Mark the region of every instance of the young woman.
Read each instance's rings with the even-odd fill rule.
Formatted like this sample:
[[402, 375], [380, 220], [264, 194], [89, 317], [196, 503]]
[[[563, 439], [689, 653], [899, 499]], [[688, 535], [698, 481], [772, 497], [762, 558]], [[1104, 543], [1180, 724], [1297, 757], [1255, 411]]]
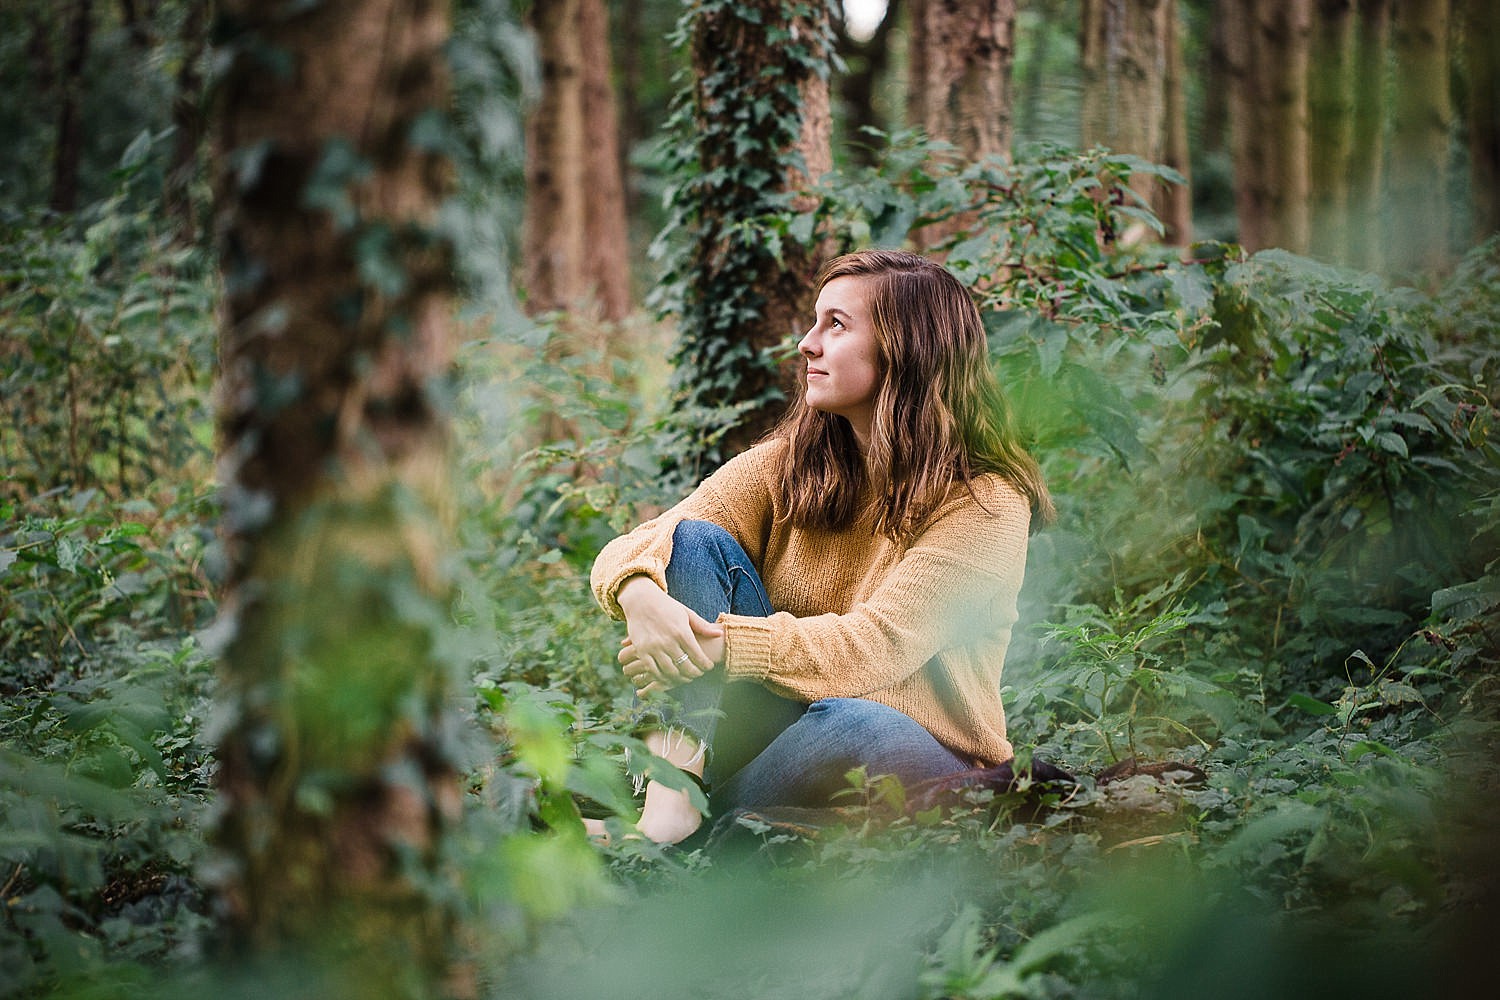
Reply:
[[[1021, 447], [989, 364], [982, 322], [965, 288], [941, 266], [913, 253], [870, 249], [836, 258], [820, 273], [815, 322], [798, 346], [806, 365], [801, 394], [768, 438], [725, 464], [676, 507], [607, 544], [595, 562], [591, 584], [601, 608], [628, 626], [619, 657], [625, 675], [661, 712], [647, 745], [704, 783], [713, 811], [769, 805], [826, 805], [855, 766], [910, 783], [1007, 761], [1012, 755], [999, 694], [1000, 676], [1021, 585], [1030, 528], [1055, 514], [1036, 463]], [[702, 820], [686, 794], [650, 782], [638, 829], [652, 840], [673, 844], [691, 834]]]

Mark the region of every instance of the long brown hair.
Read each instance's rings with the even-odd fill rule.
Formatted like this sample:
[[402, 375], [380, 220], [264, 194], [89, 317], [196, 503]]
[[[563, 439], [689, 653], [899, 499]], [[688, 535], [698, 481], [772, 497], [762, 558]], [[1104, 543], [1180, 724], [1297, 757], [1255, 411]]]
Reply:
[[794, 525], [834, 530], [848, 527], [859, 513], [860, 495], [868, 481], [880, 491], [876, 530], [898, 541], [910, 542], [956, 482], [971, 488], [976, 475], [998, 473], [1028, 498], [1036, 527], [1054, 520], [1056, 512], [1036, 462], [1020, 443], [1009, 406], [990, 365], [985, 334], [979, 313], [966, 289], [941, 264], [907, 251], [872, 249], [843, 255], [827, 263], [818, 276], [818, 290], [840, 277], [863, 277], [871, 323], [878, 347], [880, 376], [867, 454], [862, 456], [850, 424], [844, 418], [808, 407], [803, 389], [771, 436], [786, 439], [779, 486]]

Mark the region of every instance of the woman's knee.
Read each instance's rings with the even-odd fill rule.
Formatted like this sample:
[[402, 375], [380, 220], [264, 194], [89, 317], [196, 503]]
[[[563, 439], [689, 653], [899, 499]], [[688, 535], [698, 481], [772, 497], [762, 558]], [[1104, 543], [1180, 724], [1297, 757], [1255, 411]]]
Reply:
[[869, 766], [873, 773], [892, 773], [906, 781], [922, 779], [963, 769], [966, 765], [910, 716], [885, 704], [858, 698], [827, 698], [811, 704], [804, 718], [817, 728], [817, 739], [833, 756]]
[[732, 536], [726, 529], [709, 521], [697, 520], [683, 520], [675, 526], [673, 534], [673, 551], [674, 555], [680, 551], [715, 547], [727, 541], [736, 545]]
[[817, 725], [859, 737], [868, 736], [911, 727], [921, 728], [919, 724], [900, 711], [885, 704], [861, 698], [845, 697], [831, 697], [818, 700], [809, 705], [806, 717]]
[[730, 571], [738, 563], [747, 559], [731, 534], [716, 524], [699, 520], [684, 520], [675, 526], [673, 534], [673, 550], [664, 574], [669, 594], [709, 620], [732, 607], [734, 592]]

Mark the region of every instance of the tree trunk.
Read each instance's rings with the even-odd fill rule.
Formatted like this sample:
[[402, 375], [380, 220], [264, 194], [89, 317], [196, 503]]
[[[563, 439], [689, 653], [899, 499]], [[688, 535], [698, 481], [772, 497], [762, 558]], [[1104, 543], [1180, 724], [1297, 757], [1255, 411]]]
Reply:
[[1083, 0], [1081, 10], [1080, 53], [1083, 72], [1082, 117], [1083, 144], [1087, 147], [1101, 146], [1156, 162], [1162, 159], [1167, 41], [1166, 18], [1170, 6], [1163, 0]]
[[823, 254], [820, 246], [803, 244], [767, 225], [814, 207], [809, 201], [785, 199], [832, 169], [828, 71], [834, 46], [827, 5], [780, 0], [695, 5], [687, 14], [693, 88], [688, 98], [692, 119], [693, 167], [679, 204], [692, 245], [680, 282], [684, 290], [678, 363], [679, 407], [701, 426], [727, 407], [745, 407], [725, 432], [721, 444], [712, 439], [720, 428], [707, 426], [678, 474], [692, 480], [760, 438], [781, 415], [797, 369], [792, 360], [778, 367], [768, 359], [770, 350], [787, 345], [809, 323], [814, 299], [813, 281]]
[[[1186, 174], [1186, 120], [1175, 0], [1083, 0], [1079, 49], [1083, 68], [1082, 135], [1085, 147], [1101, 146], [1155, 163], [1168, 163]], [[1190, 194], [1184, 190], [1175, 192], [1152, 176], [1141, 174], [1132, 178], [1130, 185], [1145, 205], [1152, 207], [1168, 226], [1168, 242], [1185, 243], [1190, 235]], [[1131, 243], [1148, 235], [1145, 225], [1135, 227], [1125, 241]], [[1176, 218], [1165, 218], [1167, 211], [1176, 212]], [[1168, 134], [1174, 143], [1169, 156]]]
[[931, 137], [952, 143], [964, 159], [975, 160], [992, 155], [1009, 156], [1012, 138], [1012, 109], [1011, 78], [1016, 10], [1015, 0], [923, 0], [912, 5], [910, 98], [913, 124]]
[[[1013, 106], [1011, 79], [1013, 65], [1016, 0], [922, 0], [911, 5], [909, 113], [914, 116], [912, 123], [930, 138], [951, 144], [961, 164], [993, 156], [1010, 158]], [[964, 213], [919, 227], [910, 236], [919, 247], [938, 248], [974, 226], [972, 215]]]
[[1500, 232], [1500, 6], [1492, 0], [1467, 0], [1463, 30], [1468, 89], [1467, 115], [1474, 225], [1473, 237], [1481, 240]]
[[1396, 78], [1388, 190], [1393, 226], [1387, 245], [1392, 250], [1387, 269], [1392, 274], [1408, 274], [1411, 270], [1434, 271], [1443, 268], [1449, 259], [1447, 183], [1449, 164], [1448, 146], [1452, 115], [1449, 87], [1448, 31], [1449, 26], [1449, 0], [1403, 0], [1396, 8], [1394, 40]]
[[50, 206], [54, 211], [67, 213], [76, 210], [79, 194], [79, 172], [83, 145], [81, 105], [84, 87], [83, 73], [90, 45], [92, 12], [92, 0], [73, 0], [68, 16], [63, 68], [60, 77], [61, 97], [53, 168]]
[[630, 310], [629, 259], [618, 115], [613, 92], [607, 13], [602, 0], [557, 0], [530, 5], [529, 22], [537, 37], [542, 69], [542, 92], [527, 121], [526, 181], [527, 191], [523, 223], [523, 280], [527, 309], [534, 315], [559, 311], [577, 311], [584, 320], [583, 328], [597, 330], [591, 319], [621, 320]]
[[178, 70], [172, 106], [172, 116], [175, 130], [172, 159], [167, 171], [164, 188], [164, 202], [167, 213], [176, 222], [176, 238], [180, 245], [195, 245], [198, 240], [198, 221], [191, 195], [191, 189], [198, 170], [200, 148], [205, 130], [203, 56], [208, 34], [208, 0], [189, 3], [180, 34], [182, 60]]
[[460, 792], [451, 755], [450, 659], [438, 650], [450, 593], [443, 557], [450, 515], [445, 382], [453, 364], [450, 252], [434, 227], [450, 170], [440, 156], [410, 140], [414, 122], [446, 104], [447, 5], [437, 0], [328, 0], [294, 10], [256, 0], [221, 0], [227, 70], [219, 85], [216, 192], [224, 283], [219, 418], [228, 576], [223, 610], [231, 637], [224, 655], [218, 785], [224, 810], [216, 838], [228, 861], [222, 895], [236, 942], [253, 951], [316, 955], [333, 966], [333, 995], [430, 996], [448, 965], [451, 932], [441, 888], [439, 839], [458, 812]]
[[583, 52], [582, 115], [585, 141], [582, 149], [585, 219], [583, 271], [587, 285], [603, 319], [610, 321], [622, 320], [631, 311], [630, 260], [623, 164], [620, 145], [620, 123], [612, 78], [609, 20], [604, 0], [582, 0], [578, 14], [578, 30]]
[[1383, 263], [1383, 224], [1382, 189], [1384, 181], [1385, 144], [1385, 98], [1390, 29], [1391, 0], [1357, 0], [1355, 93], [1354, 118], [1351, 139], [1351, 169], [1348, 196], [1348, 235], [1351, 262], [1370, 269], [1379, 269]]
[[1157, 184], [1152, 206], [1165, 227], [1164, 241], [1170, 245], [1185, 246], [1193, 241], [1191, 152], [1188, 125], [1186, 89], [1187, 72], [1182, 49], [1182, 25], [1178, 17], [1177, 0], [1166, 0], [1168, 11], [1165, 17], [1166, 73], [1164, 84], [1164, 111], [1162, 163], [1178, 172], [1184, 179], [1182, 184]]
[[526, 307], [532, 315], [584, 306], [588, 293], [585, 269], [586, 233], [585, 145], [587, 141], [583, 102], [583, 45], [578, 29], [582, 0], [550, 0], [531, 4], [527, 16], [528, 27], [535, 33], [541, 73], [541, 91], [526, 120], [525, 200], [522, 229], [521, 268]]
[[1243, 19], [1238, 16], [1239, 0], [1205, 0], [1209, 3], [1207, 52], [1205, 69], [1202, 120], [1199, 136], [1202, 154], [1224, 153], [1230, 148], [1232, 95], [1237, 85], [1232, 55], [1237, 42], [1233, 37], [1235, 32], [1240, 31]]
[[1305, 254], [1310, 240], [1310, 193], [1307, 106], [1310, 0], [1248, 0], [1242, 5], [1227, 5], [1237, 21], [1229, 35], [1229, 56], [1235, 92], [1231, 98], [1232, 144], [1240, 244], [1252, 251], [1273, 246]]
[[1311, 74], [1309, 82], [1310, 172], [1312, 187], [1312, 253], [1326, 260], [1341, 263], [1349, 261], [1349, 193], [1355, 120], [1356, 61], [1355, 52], [1356, 0], [1317, 0], [1313, 21]]

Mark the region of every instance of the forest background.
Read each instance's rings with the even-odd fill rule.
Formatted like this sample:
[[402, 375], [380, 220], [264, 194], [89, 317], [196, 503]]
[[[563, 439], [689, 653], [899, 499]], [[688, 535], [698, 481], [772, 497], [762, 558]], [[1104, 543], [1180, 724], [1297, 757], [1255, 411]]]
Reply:
[[[1477, 993], [1495, 926], [1497, 482], [1495, 348], [1500, 319], [1500, 6], [1483, 0], [910, 0], [843, 7], [806, 0], [285, 0], [6, 0], [0, 17], [0, 816], [0, 989], [6, 996], [283, 995], [968, 997], [1400, 996]], [[665, 504], [767, 426], [820, 258], [861, 245], [909, 245], [940, 256], [976, 293], [999, 371], [1059, 502], [1059, 524], [1035, 536], [1004, 693], [1019, 753], [1067, 767], [1077, 784], [982, 787], [943, 801], [914, 800], [881, 776], [854, 774], [839, 809], [814, 817], [744, 816], [704, 850], [587, 841], [581, 811], [624, 831], [637, 809], [625, 771], [680, 782], [629, 735], [630, 693], [611, 668], [618, 629], [591, 605], [586, 571], [604, 540]]]

